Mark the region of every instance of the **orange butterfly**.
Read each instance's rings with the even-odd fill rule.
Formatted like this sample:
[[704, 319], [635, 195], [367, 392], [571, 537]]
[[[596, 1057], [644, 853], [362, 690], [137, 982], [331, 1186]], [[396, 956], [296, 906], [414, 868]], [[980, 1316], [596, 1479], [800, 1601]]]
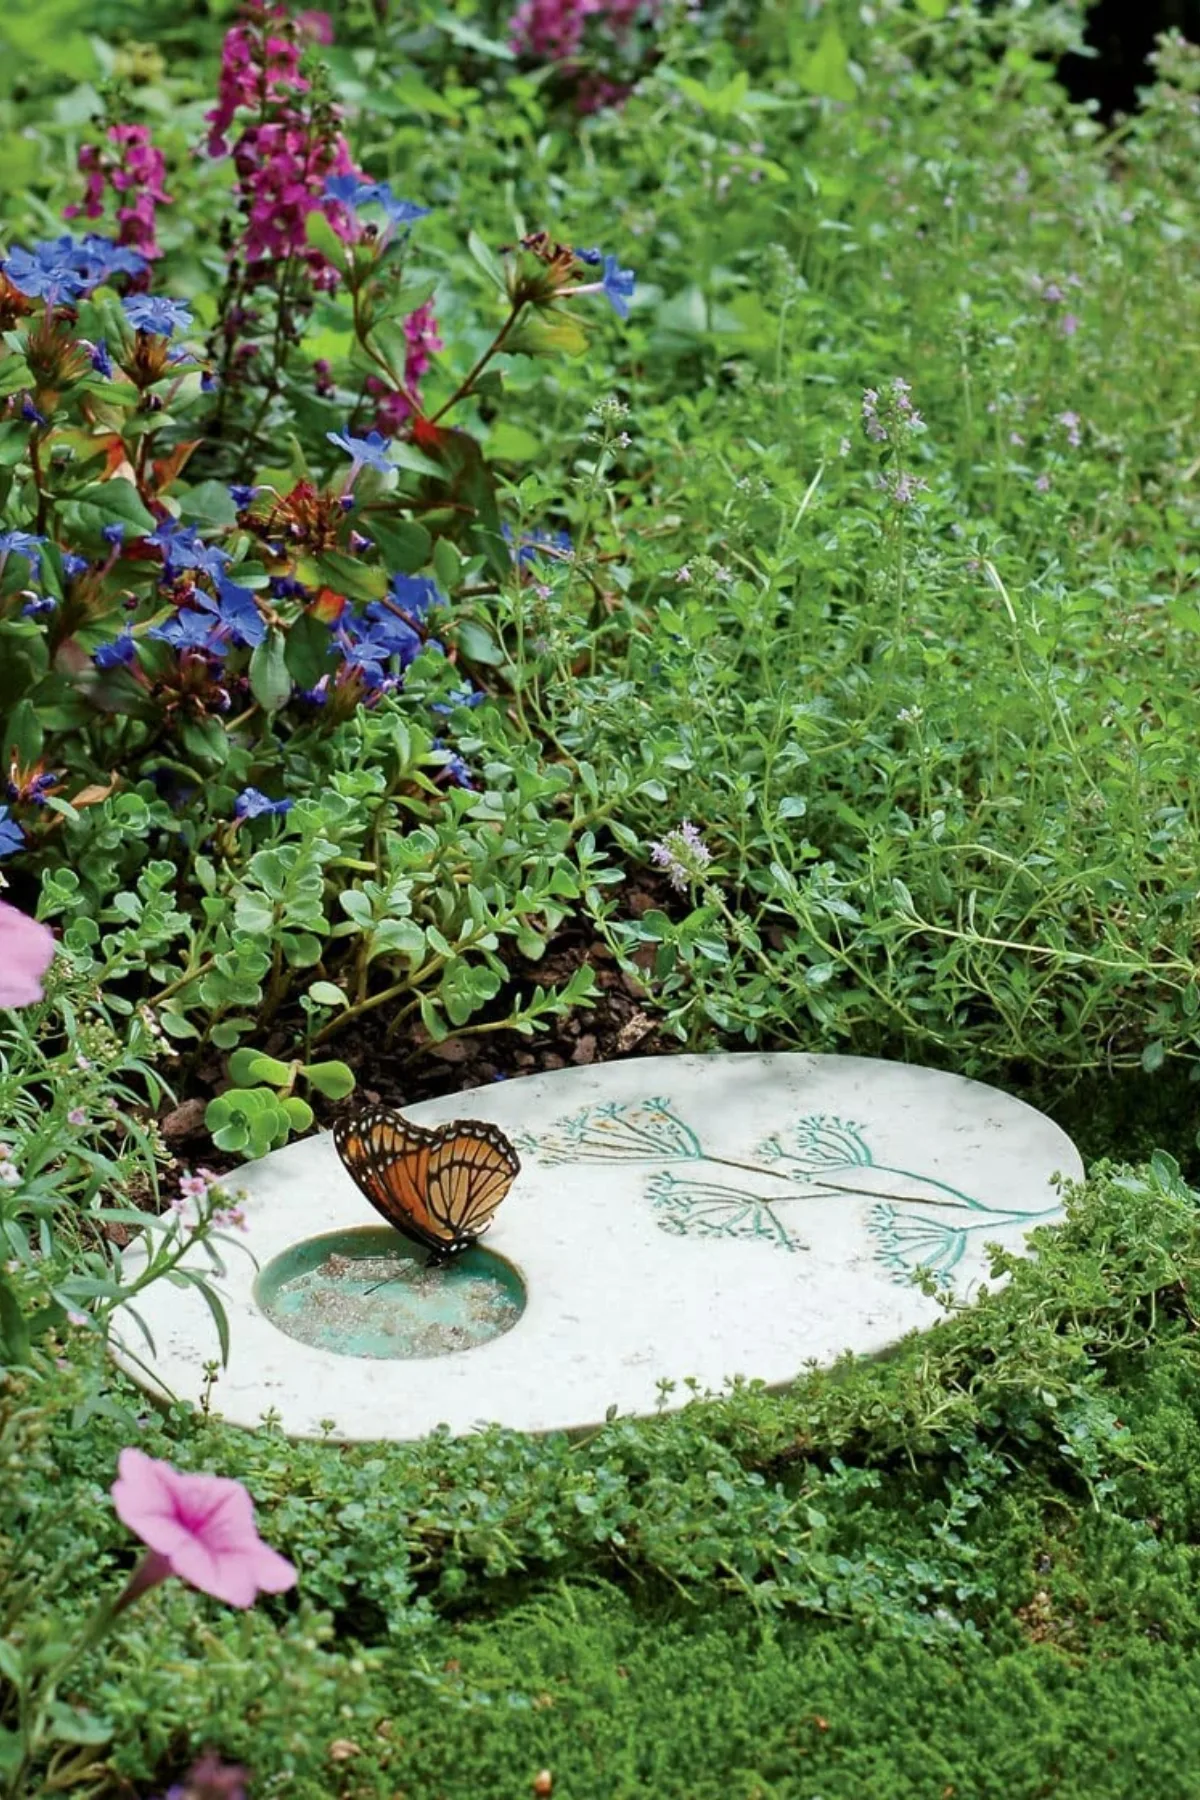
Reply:
[[336, 1123], [333, 1139], [340, 1158], [364, 1195], [388, 1223], [432, 1251], [431, 1264], [440, 1263], [470, 1247], [488, 1226], [521, 1169], [518, 1156], [504, 1134], [491, 1123], [461, 1119], [431, 1130], [411, 1123], [395, 1112], [379, 1107]]

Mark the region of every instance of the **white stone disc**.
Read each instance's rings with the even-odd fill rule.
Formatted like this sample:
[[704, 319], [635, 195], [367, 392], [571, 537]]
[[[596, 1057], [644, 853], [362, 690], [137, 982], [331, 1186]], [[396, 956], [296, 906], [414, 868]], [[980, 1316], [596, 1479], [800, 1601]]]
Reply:
[[[910, 1277], [922, 1265], [963, 1296], [986, 1276], [988, 1242], [1019, 1250], [1026, 1229], [1060, 1213], [1056, 1175], [1079, 1180], [1083, 1165], [1070, 1139], [1044, 1115], [1000, 1091], [955, 1075], [871, 1059], [835, 1056], [737, 1054], [637, 1059], [513, 1080], [412, 1106], [404, 1115], [427, 1127], [466, 1117], [492, 1121], [515, 1142], [523, 1167], [483, 1243], [517, 1268], [526, 1286], [526, 1310], [505, 1334], [450, 1355], [377, 1361], [313, 1347], [284, 1334], [257, 1305], [257, 1269], [304, 1240], [380, 1221], [342, 1166], [327, 1133], [249, 1163], [235, 1180], [246, 1189], [247, 1256], [230, 1249], [218, 1285], [231, 1320], [231, 1356], [212, 1393], [212, 1406], [230, 1422], [253, 1427], [271, 1408], [288, 1434], [353, 1440], [414, 1439], [443, 1424], [460, 1434], [488, 1421], [534, 1431], [595, 1425], [614, 1407], [621, 1413], [654, 1413], [666, 1381], [716, 1391], [736, 1375], [785, 1385], [809, 1362], [828, 1363], [847, 1350], [874, 1354], [941, 1315]], [[136, 1301], [156, 1345], [152, 1357], [135, 1322], [118, 1314], [115, 1349], [120, 1363], [150, 1390], [198, 1400], [218, 1347], [213, 1320], [200, 1294], [159, 1281]], [[693, 1390], [675, 1385], [669, 1404], [682, 1404]]]

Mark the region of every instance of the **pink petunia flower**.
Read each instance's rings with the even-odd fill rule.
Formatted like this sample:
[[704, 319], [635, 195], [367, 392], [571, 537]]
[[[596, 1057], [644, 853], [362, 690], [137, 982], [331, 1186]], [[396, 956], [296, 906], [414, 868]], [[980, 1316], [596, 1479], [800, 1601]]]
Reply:
[[41, 1000], [43, 996], [41, 981], [55, 954], [56, 942], [48, 927], [35, 921], [7, 903], [0, 901], [0, 1007], [23, 1007]]
[[174, 1574], [208, 1595], [238, 1607], [251, 1607], [259, 1592], [280, 1593], [292, 1587], [298, 1578], [293, 1564], [261, 1541], [255, 1527], [253, 1502], [246, 1488], [236, 1480], [213, 1475], [183, 1473], [135, 1448], [125, 1448], [118, 1459], [118, 1477], [111, 1491], [118, 1517], [148, 1545], [149, 1553], [120, 1598], [117, 1611], [130, 1604], [138, 1595]]

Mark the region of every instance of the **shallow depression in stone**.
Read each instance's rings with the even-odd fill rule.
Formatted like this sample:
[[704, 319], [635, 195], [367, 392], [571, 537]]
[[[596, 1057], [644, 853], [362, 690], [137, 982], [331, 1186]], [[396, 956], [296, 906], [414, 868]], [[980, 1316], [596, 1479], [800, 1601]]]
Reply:
[[503, 1258], [477, 1247], [436, 1268], [427, 1268], [427, 1253], [391, 1230], [367, 1228], [332, 1233], [296, 1244], [264, 1266], [256, 1283], [256, 1298], [264, 1314], [282, 1332], [314, 1348], [360, 1358], [380, 1360], [434, 1358], [468, 1350], [504, 1334], [516, 1324], [525, 1306], [524, 1286], [515, 1268]]

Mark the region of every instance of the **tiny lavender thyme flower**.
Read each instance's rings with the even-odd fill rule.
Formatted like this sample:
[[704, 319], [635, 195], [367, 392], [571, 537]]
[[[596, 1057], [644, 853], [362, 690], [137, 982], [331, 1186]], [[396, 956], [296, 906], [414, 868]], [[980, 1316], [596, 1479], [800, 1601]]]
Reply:
[[666, 833], [664, 840], [652, 842], [649, 847], [652, 862], [664, 871], [671, 886], [678, 892], [686, 892], [689, 882], [701, 880], [712, 859], [712, 853], [704, 842], [698, 829], [688, 820], [684, 820], [678, 827]]

